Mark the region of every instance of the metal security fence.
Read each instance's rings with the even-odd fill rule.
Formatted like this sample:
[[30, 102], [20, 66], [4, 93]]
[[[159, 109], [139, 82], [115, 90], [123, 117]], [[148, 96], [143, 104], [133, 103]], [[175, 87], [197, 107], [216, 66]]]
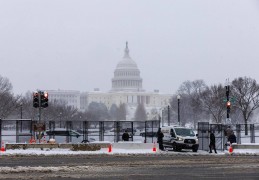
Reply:
[[156, 133], [159, 127], [160, 120], [144, 121], [45, 121], [40, 124], [44, 124], [44, 130], [40, 131], [35, 130], [35, 126], [39, 124], [39, 122], [28, 119], [16, 119], [12, 120], [8, 119], [0, 120], [0, 142], [17, 143], [28, 143], [31, 138], [35, 138], [36, 142], [40, 142], [43, 138], [47, 140], [51, 138], [55, 139], [57, 143], [85, 143], [95, 141], [104, 141], [115, 142], [122, 141], [122, 134], [127, 130], [130, 136], [129, 141], [156, 142]]
[[30, 119], [12, 119], [4, 120], [0, 119], [0, 140], [1, 144], [4, 140], [4, 142], [26, 142], [26, 140], [31, 138], [33, 135], [32, 129], [33, 121]]
[[244, 124], [211, 124], [207, 122], [199, 122], [198, 125], [198, 130], [199, 148], [200, 150], [204, 150], [208, 151], [209, 149], [209, 131], [213, 131], [215, 135], [216, 143], [216, 149], [218, 150], [222, 150], [226, 149], [225, 143], [226, 144], [227, 143], [226, 130], [229, 126], [232, 129], [236, 136], [237, 143], [239, 144], [246, 143], [258, 143], [259, 141], [259, 124], [247, 124], [247, 135], [245, 132], [246, 125]]

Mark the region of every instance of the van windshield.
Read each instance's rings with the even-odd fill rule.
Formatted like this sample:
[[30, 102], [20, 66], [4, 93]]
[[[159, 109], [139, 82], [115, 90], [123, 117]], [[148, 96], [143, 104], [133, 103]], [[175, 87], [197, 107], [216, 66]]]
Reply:
[[195, 136], [195, 135], [192, 129], [182, 128], [175, 128], [175, 131], [177, 135], [182, 136]]

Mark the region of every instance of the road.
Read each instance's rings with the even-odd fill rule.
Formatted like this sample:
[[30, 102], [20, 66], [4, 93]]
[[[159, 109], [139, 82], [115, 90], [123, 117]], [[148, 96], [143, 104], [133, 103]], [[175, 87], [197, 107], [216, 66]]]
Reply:
[[0, 179], [46, 179], [50, 180], [59, 179], [132, 179], [136, 180], [151, 179], [178, 179], [182, 180], [193, 179], [259, 179], [259, 156], [243, 155], [238, 156], [222, 155], [202, 155], [174, 154], [169, 152], [161, 154], [131, 155], [77, 155], [63, 156], [59, 155], [51, 156], [0, 156]]

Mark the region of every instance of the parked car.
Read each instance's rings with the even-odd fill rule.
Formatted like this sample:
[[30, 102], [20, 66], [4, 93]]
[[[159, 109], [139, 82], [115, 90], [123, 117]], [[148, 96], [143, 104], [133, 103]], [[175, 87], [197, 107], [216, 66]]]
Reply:
[[157, 137], [157, 132], [152, 132], [148, 131], [146, 132], [142, 132], [141, 131], [140, 136], [145, 137], [145, 136], [148, 137]]
[[46, 133], [48, 136], [52, 136], [50, 135], [57, 136], [68, 136], [77, 137], [77, 138], [81, 136], [81, 135], [83, 135], [78, 132], [74, 130], [68, 130], [64, 128], [57, 128], [53, 130], [47, 130]]
[[150, 137], [157, 137], [157, 134], [158, 128], [148, 128], [141, 130], [140, 135], [140, 136], [145, 137], [145, 136]]

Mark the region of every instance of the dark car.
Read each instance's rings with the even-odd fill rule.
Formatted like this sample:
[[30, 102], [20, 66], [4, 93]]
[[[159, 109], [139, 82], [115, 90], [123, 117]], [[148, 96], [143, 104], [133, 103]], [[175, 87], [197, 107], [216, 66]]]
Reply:
[[47, 130], [46, 133], [47, 135], [52, 136], [50, 135], [55, 136], [68, 136], [77, 137], [77, 138], [81, 136], [82, 135], [78, 132], [74, 130], [69, 130], [61, 128], [56, 128], [58, 129], [51, 130]]
[[150, 137], [156, 137], [157, 136], [157, 132], [142, 132], [141, 131], [140, 136], [145, 137], [145, 136]]

